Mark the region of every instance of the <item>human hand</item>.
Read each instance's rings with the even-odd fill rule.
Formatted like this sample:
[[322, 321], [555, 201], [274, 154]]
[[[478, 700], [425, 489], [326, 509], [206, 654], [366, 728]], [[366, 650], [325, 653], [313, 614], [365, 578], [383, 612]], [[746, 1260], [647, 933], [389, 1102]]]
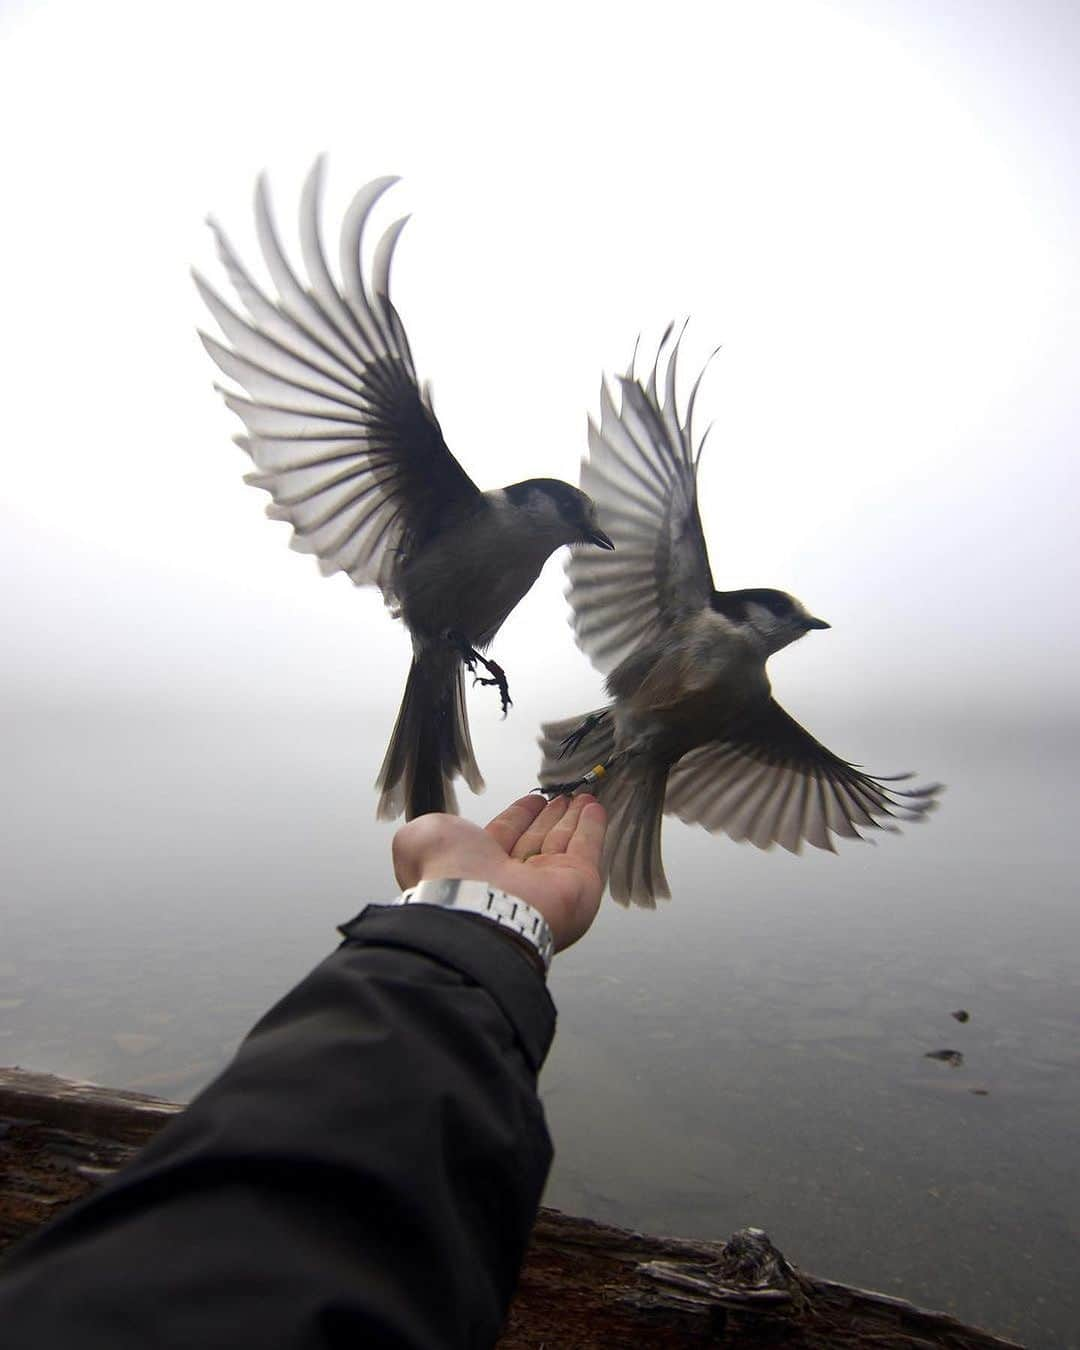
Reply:
[[396, 879], [404, 890], [423, 880], [450, 878], [483, 881], [522, 900], [540, 911], [551, 928], [557, 952], [566, 948], [586, 932], [596, 916], [603, 888], [599, 868], [606, 826], [605, 809], [589, 794], [556, 797], [548, 803], [535, 793], [515, 801], [483, 828], [456, 816], [434, 813], [415, 818], [396, 831], [391, 848]]

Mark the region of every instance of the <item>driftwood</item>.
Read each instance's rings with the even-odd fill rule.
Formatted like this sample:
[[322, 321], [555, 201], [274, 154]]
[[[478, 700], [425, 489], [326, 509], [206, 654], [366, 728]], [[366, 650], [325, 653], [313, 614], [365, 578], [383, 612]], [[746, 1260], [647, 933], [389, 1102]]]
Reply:
[[[759, 1229], [743, 1229], [724, 1242], [699, 1242], [639, 1234], [544, 1209], [540, 1213], [518, 1292], [500, 1346], [505, 1350], [664, 1350], [668, 1347], [784, 1347], [793, 1350], [895, 1350], [1000, 1350], [1017, 1345], [899, 1299], [810, 1276], [790, 1265]], [[0, 1069], [0, 1250], [94, 1189], [182, 1108], [165, 1100], [14, 1069]]]

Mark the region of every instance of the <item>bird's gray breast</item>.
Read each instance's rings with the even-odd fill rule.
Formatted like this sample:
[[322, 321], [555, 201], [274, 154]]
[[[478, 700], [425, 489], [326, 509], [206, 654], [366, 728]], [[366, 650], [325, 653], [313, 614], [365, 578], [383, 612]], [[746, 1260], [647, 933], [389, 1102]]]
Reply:
[[739, 631], [708, 611], [690, 617], [666, 630], [657, 640], [627, 658], [607, 682], [617, 701], [617, 741], [628, 748], [631, 744], [674, 758], [720, 734], [733, 717], [770, 696], [762, 652]]
[[449, 629], [462, 634], [474, 645], [483, 646], [490, 642], [503, 622], [534, 583], [549, 552], [529, 547], [530, 541], [516, 537], [494, 513], [485, 511], [455, 525], [432, 541], [403, 567], [396, 581], [402, 616], [411, 632], [421, 638], [436, 638]]

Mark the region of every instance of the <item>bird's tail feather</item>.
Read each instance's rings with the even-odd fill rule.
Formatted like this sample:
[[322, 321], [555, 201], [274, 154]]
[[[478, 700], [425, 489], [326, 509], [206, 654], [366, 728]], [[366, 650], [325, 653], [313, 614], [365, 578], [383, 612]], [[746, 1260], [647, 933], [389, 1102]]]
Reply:
[[662, 861], [661, 834], [668, 765], [631, 760], [614, 769], [601, 783], [597, 794], [607, 810], [608, 821], [603, 864], [612, 898], [620, 904], [654, 908], [656, 899], [671, 897]]
[[377, 809], [378, 819], [394, 819], [404, 811], [407, 820], [429, 812], [458, 812], [453, 780], [461, 775], [473, 792], [483, 791], [484, 783], [476, 762], [468, 726], [462, 666], [455, 656], [452, 660], [428, 655], [412, 662], [400, 709], [376, 784], [382, 790]]

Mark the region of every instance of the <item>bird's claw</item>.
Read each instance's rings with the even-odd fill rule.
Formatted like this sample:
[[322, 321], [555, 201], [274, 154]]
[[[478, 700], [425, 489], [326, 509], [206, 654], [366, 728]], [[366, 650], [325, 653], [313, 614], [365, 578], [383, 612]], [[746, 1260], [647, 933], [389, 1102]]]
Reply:
[[564, 738], [560, 745], [559, 758], [564, 758], [575, 751], [592, 730], [604, 720], [607, 712], [602, 712], [598, 714], [591, 714], [585, 718], [581, 725]]
[[[498, 687], [503, 718], [513, 704], [509, 694], [508, 682], [504, 671], [497, 663], [486, 658], [473, 648], [461, 634], [449, 629], [444, 636], [458, 651], [465, 666], [473, 678], [473, 685]], [[480, 676], [477, 671], [478, 662], [487, 670], [488, 676]]]
[[486, 666], [494, 672], [491, 677], [483, 677], [476, 674], [475, 669], [471, 670], [474, 685], [498, 687], [502, 714], [504, 719], [512, 703], [509, 693], [507, 679], [502, 669], [492, 662], [485, 662]]

